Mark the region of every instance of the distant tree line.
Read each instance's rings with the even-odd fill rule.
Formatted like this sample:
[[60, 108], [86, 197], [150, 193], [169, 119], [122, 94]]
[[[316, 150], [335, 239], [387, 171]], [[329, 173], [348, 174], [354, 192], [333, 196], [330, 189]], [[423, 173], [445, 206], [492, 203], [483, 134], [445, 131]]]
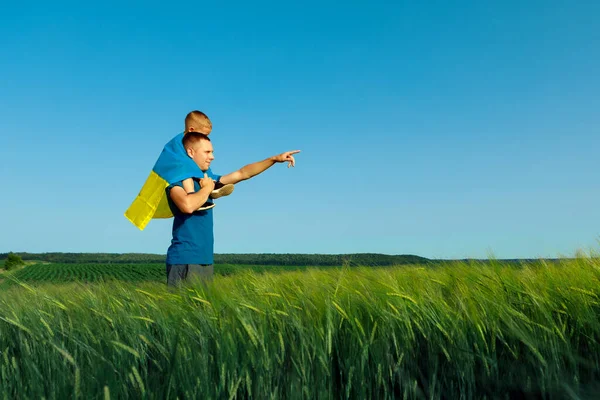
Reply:
[[[339, 254], [335, 255], [327, 254], [215, 254], [215, 264], [258, 265], [303, 266], [338, 266], [342, 265], [383, 266], [409, 264], [424, 264], [432, 262], [432, 260], [414, 255], [390, 255], [371, 253], [361, 253], [357, 254]], [[165, 263], [166, 255], [138, 253], [126, 253], [122, 254], [112, 253], [14, 253], [24, 260], [33, 260], [59, 263]], [[8, 253], [0, 253], [0, 260], [8, 258]]]
[[372, 266], [383, 266], [407, 264], [423, 264], [431, 261], [425, 258], [413, 255], [390, 255], [371, 253], [360, 253], [356, 254], [339, 254], [335, 255], [327, 254], [215, 254], [215, 263], [220, 264], [255, 265], [309, 266], [332, 266], [349, 265]]
[[[43, 253], [38, 253], [17, 252], [13, 254], [16, 254], [26, 261], [34, 260], [55, 263], [158, 263], [165, 262], [167, 256], [156, 254], [132, 253], [117, 254], [119, 253], [63, 253], [59, 252]], [[9, 253], [0, 253], [0, 260], [7, 257]]]

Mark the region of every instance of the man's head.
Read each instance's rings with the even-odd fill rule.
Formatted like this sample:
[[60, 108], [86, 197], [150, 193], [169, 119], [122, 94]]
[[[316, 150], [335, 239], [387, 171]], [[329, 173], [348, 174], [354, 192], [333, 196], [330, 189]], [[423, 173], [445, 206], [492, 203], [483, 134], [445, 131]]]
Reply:
[[185, 122], [185, 128], [184, 133], [186, 134], [190, 132], [197, 132], [202, 133], [206, 135], [210, 134], [212, 129], [212, 124], [209, 118], [202, 112], [197, 110], [191, 112], [186, 115]]
[[193, 131], [192, 131], [184, 135], [182, 142], [185, 149], [189, 157], [193, 159], [202, 171], [208, 170], [213, 159], [214, 161], [213, 147], [211, 142], [207, 135]]

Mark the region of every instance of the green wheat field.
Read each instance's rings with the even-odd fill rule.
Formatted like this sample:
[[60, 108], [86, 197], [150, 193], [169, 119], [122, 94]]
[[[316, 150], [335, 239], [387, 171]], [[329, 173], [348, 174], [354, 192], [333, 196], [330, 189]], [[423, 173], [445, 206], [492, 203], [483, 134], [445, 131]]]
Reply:
[[215, 279], [208, 283], [196, 282], [180, 289], [168, 289], [164, 283], [164, 264], [34, 264], [0, 276], [0, 399], [380, 399], [500, 399], [525, 398], [558, 399], [594, 399], [600, 395], [600, 258], [591, 255], [549, 263], [542, 261], [514, 264], [498, 262], [449, 262], [431, 266], [292, 268], [217, 266]]

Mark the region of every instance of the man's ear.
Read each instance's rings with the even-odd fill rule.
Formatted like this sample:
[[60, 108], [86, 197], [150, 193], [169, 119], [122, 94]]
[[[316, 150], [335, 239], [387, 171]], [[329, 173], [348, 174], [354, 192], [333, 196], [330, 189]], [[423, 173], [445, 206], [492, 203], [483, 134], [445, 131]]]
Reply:
[[186, 152], [189, 157], [192, 158], [193, 158], [194, 152], [192, 148], [188, 147], [187, 149], [186, 147]]

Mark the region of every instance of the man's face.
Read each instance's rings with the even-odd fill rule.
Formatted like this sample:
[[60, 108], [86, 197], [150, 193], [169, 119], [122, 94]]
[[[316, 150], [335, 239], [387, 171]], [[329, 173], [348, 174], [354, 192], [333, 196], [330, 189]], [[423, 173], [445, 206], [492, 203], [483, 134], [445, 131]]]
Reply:
[[209, 169], [211, 163], [214, 158], [213, 151], [213, 147], [211, 142], [207, 140], [199, 140], [192, 148], [188, 148], [187, 151], [188, 155], [192, 158], [202, 171], [205, 171]]

